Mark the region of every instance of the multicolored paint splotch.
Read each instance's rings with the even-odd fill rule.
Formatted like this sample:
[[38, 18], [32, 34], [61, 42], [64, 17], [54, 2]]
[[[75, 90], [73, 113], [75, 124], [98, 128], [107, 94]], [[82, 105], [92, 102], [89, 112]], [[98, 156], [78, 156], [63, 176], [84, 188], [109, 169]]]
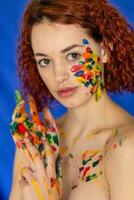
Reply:
[[93, 51], [89, 46], [89, 43], [87, 39], [83, 39], [83, 44], [85, 45], [86, 49], [86, 50], [82, 55], [84, 59], [80, 61], [79, 62], [79, 63], [72, 66], [70, 71], [74, 73], [74, 75], [79, 82], [85, 85], [85, 87], [89, 87], [89, 90], [92, 95], [95, 93], [96, 93], [96, 100], [98, 100], [101, 96], [103, 87], [102, 76], [102, 68], [100, 64], [100, 57], [95, 53]]

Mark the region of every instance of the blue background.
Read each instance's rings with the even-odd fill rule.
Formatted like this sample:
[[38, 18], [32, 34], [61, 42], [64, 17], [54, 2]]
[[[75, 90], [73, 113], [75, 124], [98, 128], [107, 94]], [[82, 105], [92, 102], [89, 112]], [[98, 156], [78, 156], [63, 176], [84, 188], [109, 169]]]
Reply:
[[[1, 0], [0, 3], [0, 200], [8, 200], [9, 194], [11, 187], [12, 177], [13, 163], [15, 148], [15, 146], [9, 131], [9, 124], [11, 120], [11, 116], [15, 106], [14, 94], [14, 90], [19, 86], [16, 72], [17, 54], [17, 40], [20, 26], [20, 22], [25, 5], [27, 2], [27, 0]], [[127, 20], [132, 24], [134, 21], [134, 16], [133, 14], [134, 10], [134, 6], [132, 0], [112, 0], [111, 3], [116, 6], [121, 13], [126, 16]], [[134, 94], [130, 94], [123, 93], [125, 94], [119, 95], [110, 94], [113, 100], [115, 101], [133, 115], [134, 115], [134, 108], [133, 104], [134, 100]], [[62, 106], [60, 104], [60, 110], [58, 105], [52, 112], [55, 118], [63, 114], [67, 110]]]

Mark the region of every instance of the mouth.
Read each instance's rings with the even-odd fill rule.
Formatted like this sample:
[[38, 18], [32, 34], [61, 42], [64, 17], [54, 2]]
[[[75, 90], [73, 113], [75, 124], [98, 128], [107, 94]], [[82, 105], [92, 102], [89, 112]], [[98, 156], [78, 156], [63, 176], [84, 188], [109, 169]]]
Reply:
[[69, 88], [64, 88], [58, 91], [57, 92], [58, 96], [63, 97], [61, 98], [66, 98], [71, 96], [76, 92], [78, 87], [67, 87]]

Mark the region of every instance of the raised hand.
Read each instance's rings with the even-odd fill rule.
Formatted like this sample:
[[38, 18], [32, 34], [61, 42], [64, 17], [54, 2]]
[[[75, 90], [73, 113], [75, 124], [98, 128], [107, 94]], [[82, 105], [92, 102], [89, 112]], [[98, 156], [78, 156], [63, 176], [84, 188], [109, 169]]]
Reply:
[[58, 129], [54, 120], [49, 110], [46, 108], [43, 109], [44, 120], [44, 124], [40, 118], [35, 102], [32, 96], [29, 95], [28, 100], [30, 110], [31, 120], [29, 118], [25, 110], [25, 101], [22, 97], [18, 90], [17, 92], [16, 90], [16, 100], [17, 104], [12, 117], [12, 121], [10, 125], [10, 127], [12, 134], [14, 140], [18, 148], [22, 148], [28, 152], [29, 153], [27, 154], [31, 156], [32, 163], [33, 159], [28, 148], [25, 142], [26, 138], [30, 140], [30, 144], [34, 150], [35, 151], [37, 151], [37, 155], [40, 155], [41, 162], [38, 163], [43, 163], [44, 168], [45, 172], [42, 173], [48, 174], [47, 175], [48, 179], [47, 177], [46, 183], [50, 186], [51, 190], [55, 192], [56, 190], [58, 198], [60, 198], [62, 193], [62, 183], [61, 162], [61, 158], [59, 152], [59, 142]]

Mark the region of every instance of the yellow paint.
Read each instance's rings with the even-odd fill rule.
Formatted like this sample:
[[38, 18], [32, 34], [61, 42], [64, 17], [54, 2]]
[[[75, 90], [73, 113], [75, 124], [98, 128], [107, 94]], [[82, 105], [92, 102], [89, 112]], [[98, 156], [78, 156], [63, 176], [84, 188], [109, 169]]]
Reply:
[[79, 134], [78, 136], [76, 136], [73, 140], [73, 145], [77, 145], [75, 144], [77, 143], [80, 136]]
[[40, 191], [37, 181], [34, 179], [33, 178], [31, 182], [35, 190], [39, 200], [45, 200], [45, 199]]
[[60, 138], [61, 137], [62, 137], [66, 138], [68, 134], [66, 132], [59, 128], [58, 130]]
[[62, 156], [65, 155], [66, 151], [67, 153], [68, 147], [66, 145], [65, 147], [61, 147], [60, 150], [60, 152]]
[[99, 150], [89, 150], [85, 151], [82, 155], [82, 159], [85, 160], [87, 158], [85, 157], [90, 155], [91, 156], [95, 156], [96, 154], [101, 152], [100, 148]]
[[45, 179], [43, 179], [43, 182], [46, 189], [48, 193], [48, 200], [52, 199], [50, 197], [50, 188]]
[[91, 139], [95, 137], [93, 136], [95, 136], [101, 132], [101, 130], [97, 130], [96, 132], [92, 133], [91, 132], [86, 134], [88, 135], [87, 136], [86, 135], [87, 139]]
[[88, 81], [86, 80], [85, 79], [81, 77], [77, 77], [77, 79], [79, 82], [86, 83]]

